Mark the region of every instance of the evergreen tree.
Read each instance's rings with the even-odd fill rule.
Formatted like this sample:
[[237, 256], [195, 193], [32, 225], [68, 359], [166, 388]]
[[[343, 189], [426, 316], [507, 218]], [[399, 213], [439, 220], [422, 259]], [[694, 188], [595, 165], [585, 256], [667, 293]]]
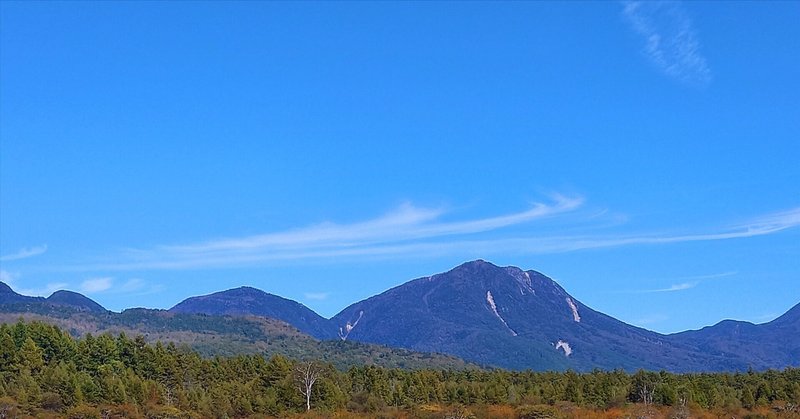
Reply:
[[26, 337], [26, 338], [19, 351], [19, 363], [22, 368], [33, 374], [38, 374], [44, 366], [43, 350], [35, 343], [31, 337]]

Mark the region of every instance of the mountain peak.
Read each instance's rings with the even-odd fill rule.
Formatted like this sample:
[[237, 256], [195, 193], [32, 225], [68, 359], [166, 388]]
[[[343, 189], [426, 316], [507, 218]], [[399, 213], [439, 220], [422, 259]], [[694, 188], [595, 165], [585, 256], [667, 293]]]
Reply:
[[452, 269], [455, 270], [469, 268], [492, 267], [497, 268], [497, 266], [483, 259], [477, 259], [465, 262], [458, 266]]
[[290, 323], [301, 331], [319, 338], [328, 338], [333, 337], [332, 329], [328, 327], [328, 321], [298, 302], [274, 295], [250, 286], [240, 287], [205, 295], [188, 298], [171, 308], [169, 312], [215, 315], [231, 315], [235, 316], [248, 315], [273, 318]]
[[248, 286], [241, 286], [236, 288], [235, 288], [224, 291], [217, 292], [209, 295], [226, 295], [249, 296], [256, 296], [260, 297], [266, 295], [270, 295], [270, 294], [260, 289], [254, 287]]
[[46, 300], [48, 303], [57, 305], [68, 306], [75, 308], [81, 311], [86, 311], [100, 313], [108, 311], [102, 306], [93, 300], [79, 293], [66, 290], [59, 290], [50, 295]]
[[504, 269], [492, 263], [482, 259], [478, 259], [466, 262], [465, 262], [451, 269], [447, 274], [454, 274], [466, 277], [473, 277], [480, 276], [479, 273], [498, 272]]
[[236, 291], [234, 290], [253, 292], [261, 293], [265, 293], [264, 291], [254, 287], [248, 286], [239, 286], [241, 287], [234, 288], [228, 291]]
[[[528, 292], [535, 293], [531, 276], [529, 272], [515, 266], [509, 266], [501, 267], [482, 259], [477, 259], [472, 261], [466, 262], [452, 269], [449, 273], [459, 274], [469, 280], [482, 280], [488, 277], [492, 277], [503, 278], [499, 281], [504, 283], [506, 279], [513, 279]], [[535, 276], [547, 278], [542, 275], [532, 271]], [[509, 284], [513, 282], [508, 281]]]

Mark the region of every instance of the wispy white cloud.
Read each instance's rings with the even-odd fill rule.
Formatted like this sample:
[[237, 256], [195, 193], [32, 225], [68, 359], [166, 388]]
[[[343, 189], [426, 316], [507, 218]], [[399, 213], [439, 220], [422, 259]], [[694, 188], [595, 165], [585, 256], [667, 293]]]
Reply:
[[758, 235], [766, 234], [779, 231], [798, 226], [800, 226], [800, 206], [786, 211], [777, 212], [765, 215], [755, 219], [734, 226], [735, 229], [744, 230], [743, 234]]
[[680, 81], [702, 85], [708, 84], [712, 80], [712, 75], [706, 59], [700, 51], [701, 47], [691, 20], [683, 8], [680, 2], [672, 1], [624, 1], [623, 15], [644, 42], [644, 51], [648, 58], [665, 74]]
[[139, 278], [132, 278], [127, 281], [115, 289], [120, 292], [127, 293], [138, 291], [143, 289], [147, 285], [145, 281]]
[[736, 239], [768, 235], [800, 226], [800, 206], [789, 210], [769, 214], [752, 219], [744, 223], [735, 224], [729, 227], [710, 232], [693, 234], [644, 234], [620, 236], [570, 236], [528, 239], [516, 239], [505, 243], [506, 245], [526, 249], [531, 253], [556, 253], [590, 249], [604, 248], [637, 245], [648, 245], [703, 241], [710, 241]]
[[[500, 253], [513, 254], [540, 254], [563, 253], [585, 250], [644, 245], [676, 244], [689, 242], [729, 240], [769, 235], [800, 226], [800, 207], [760, 216], [743, 223], [734, 224], [728, 227], [719, 228], [715, 231], [692, 234], [671, 234], [667, 233], [653, 234], [606, 235], [576, 235], [521, 237], [490, 240], [468, 240], [437, 243], [418, 243], [390, 248], [371, 249], [374, 254], [380, 251], [418, 255], [452, 253], [474, 254], [480, 256]], [[725, 277], [732, 273], [724, 273]]]
[[123, 261], [92, 266], [97, 269], [124, 270], [135, 268], [156, 269], [187, 269], [224, 266], [234, 266], [272, 261], [357, 256], [385, 256], [415, 253], [419, 245], [430, 245], [432, 241], [452, 240], [457, 237], [489, 232], [573, 211], [583, 205], [583, 199], [555, 195], [551, 204], [535, 203], [526, 211], [497, 216], [463, 221], [441, 221], [446, 212], [442, 209], [419, 208], [407, 203], [396, 210], [375, 219], [349, 224], [326, 223], [299, 229], [238, 238], [219, 239], [193, 244], [160, 246], [150, 249], [131, 249], [114, 258]]
[[23, 248], [16, 252], [16, 253], [0, 256], [0, 261], [10, 261], [28, 258], [31, 257], [43, 254], [47, 251], [47, 245], [36, 246], [27, 248]]
[[136, 293], [130, 295], [135, 295], [137, 296], [155, 294], [160, 293], [164, 291], [166, 287], [162, 284], [161, 284], [155, 283], [157, 284], [148, 284], [148, 286], [144, 289], [143, 289]]
[[[647, 293], [659, 293], [683, 291], [694, 288], [701, 283], [707, 281], [730, 277], [738, 274], [737, 270], [725, 272], [712, 274], [694, 275], [668, 279], [674, 283], [667, 287], [661, 288], [632, 290], [618, 291], [621, 293], [632, 293], [636, 294]], [[650, 280], [650, 282], [665, 282], [668, 280], [662, 279], [660, 280]]]
[[119, 294], [125, 294], [129, 296], [139, 296], [157, 293], [163, 291], [164, 287], [162, 284], [158, 284], [139, 278], [132, 278], [118, 285], [114, 278], [109, 278], [110, 282], [108, 292]]
[[717, 273], [713, 274], [695, 275], [682, 277], [676, 279], [683, 280], [701, 280], [703, 281], [708, 280], [725, 278], [737, 275], [739, 271], [728, 271], [726, 272]]
[[310, 293], [305, 293], [304, 296], [306, 300], [316, 300], [318, 301], [325, 300], [329, 297], [329, 293], [325, 292], [314, 292]]
[[93, 293], [105, 291], [111, 288], [113, 282], [113, 278], [109, 277], [102, 277], [100, 278], [94, 278], [88, 279], [82, 282], [80, 288], [81, 292], [88, 293]]
[[687, 290], [696, 287], [698, 284], [698, 282], [683, 282], [685, 283], [674, 284], [666, 288], [655, 289], [639, 291], [642, 293], [654, 293], [673, 292]]
[[270, 248], [277, 247], [284, 249], [334, 246], [343, 247], [437, 237], [462, 235], [489, 231], [573, 210], [582, 205], [583, 198], [572, 198], [556, 195], [552, 204], [537, 203], [526, 211], [494, 217], [456, 222], [437, 222], [438, 218], [446, 213], [443, 209], [418, 208], [409, 203], [403, 204], [396, 210], [376, 219], [350, 224], [325, 223], [291, 231], [228, 239], [215, 240], [202, 243], [178, 246], [162, 246], [161, 250], [175, 253], [195, 254]]
[[[353, 224], [325, 224], [301, 229], [241, 238], [218, 240], [180, 246], [160, 246], [150, 249], [132, 250], [110, 256], [115, 260], [109, 263], [97, 263], [68, 267], [63, 270], [93, 271], [158, 270], [183, 270], [218, 267], [231, 267], [316, 260], [331, 260], [433, 257], [456, 254], [466, 258], [496, 255], [563, 253], [584, 250], [631, 246], [674, 244], [686, 242], [727, 240], [774, 234], [800, 225], [800, 207], [785, 211], [757, 217], [748, 221], [697, 233], [675, 234], [670, 233], [617, 235], [597, 233], [593, 235], [556, 235], [525, 233], [506, 228], [503, 234], [488, 234], [502, 228], [514, 226], [546, 217], [566, 214], [579, 207], [583, 201], [579, 199], [560, 199], [549, 205], [538, 204], [528, 211], [496, 217], [456, 222], [446, 222], [438, 220], [445, 212], [437, 210], [421, 210], [409, 205], [389, 215], [372, 220]], [[695, 282], [704, 278], [683, 278], [681, 282]], [[582, 218], [577, 221], [582, 225], [587, 221]]]

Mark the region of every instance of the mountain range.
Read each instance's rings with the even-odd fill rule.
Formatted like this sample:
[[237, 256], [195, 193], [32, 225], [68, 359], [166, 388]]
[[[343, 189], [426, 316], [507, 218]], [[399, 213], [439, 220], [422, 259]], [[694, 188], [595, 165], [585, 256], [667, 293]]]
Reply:
[[[180, 313], [164, 310], [133, 308], [117, 313], [103, 309], [100, 305], [79, 294], [59, 291], [49, 298], [23, 296], [12, 291], [6, 284], [0, 283], [0, 323], [14, 323], [20, 321], [40, 321], [53, 324], [75, 336], [108, 333], [115, 335], [123, 333], [129, 336], [141, 335], [147, 342], [171, 342], [187, 346], [205, 356], [230, 356], [240, 354], [261, 354], [268, 357], [279, 354], [296, 359], [312, 359], [325, 361], [343, 370], [354, 366], [373, 365], [390, 368], [420, 369], [425, 368], [462, 370], [480, 368], [453, 356], [430, 353], [424, 353], [372, 344], [338, 340], [320, 340], [301, 332], [286, 322], [271, 318], [249, 315], [233, 316]], [[65, 299], [61, 296], [80, 296], [79, 298]], [[92, 311], [86, 309], [87, 306], [101, 309]]]
[[14, 304], [19, 307], [36, 307], [40, 306], [67, 307], [82, 312], [103, 313], [107, 311], [106, 309], [96, 302], [85, 296], [76, 292], [64, 290], [60, 290], [53, 293], [48, 298], [25, 296], [15, 292], [6, 284], [0, 281], [0, 304], [5, 305]]
[[[800, 303], [772, 322], [759, 324], [729, 320], [698, 330], [665, 335], [630, 325], [592, 309], [570, 295], [554, 281], [541, 273], [510, 266], [500, 267], [480, 259], [465, 263], [447, 272], [416, 279], [349, 306], [328, 320], [299, 303], [248, 286], [186, 299], [164, 313], [175, 316], [206, 315], [208, 322], [219, 316], [269, 318], [288, 324], [319, 341], [361, 342], [425, 353], [449, 354], [473, 363], [503, 368], [544, 370], [643, 369], [680, 372], [697, 371], [734, 371], [800, 366]], [[60, 291], [47, 298], [20, 296], [3, 283], [0, 287], [0, 312], [70, 307], [85, 315], [107, 313], [100, 305], [77, 293]]]

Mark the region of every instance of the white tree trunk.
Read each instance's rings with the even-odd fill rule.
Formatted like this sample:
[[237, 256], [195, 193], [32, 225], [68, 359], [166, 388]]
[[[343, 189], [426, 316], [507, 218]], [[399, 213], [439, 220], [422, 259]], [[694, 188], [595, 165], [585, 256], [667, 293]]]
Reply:
[[310, 411], [311, 407], [311, 398], [313, 386], [319, 377], [322, 371], [314, 362], [309, 361], [298, 364], [296, 368], [296, 377], [301, 394], [305, 396], [307, 411]]

